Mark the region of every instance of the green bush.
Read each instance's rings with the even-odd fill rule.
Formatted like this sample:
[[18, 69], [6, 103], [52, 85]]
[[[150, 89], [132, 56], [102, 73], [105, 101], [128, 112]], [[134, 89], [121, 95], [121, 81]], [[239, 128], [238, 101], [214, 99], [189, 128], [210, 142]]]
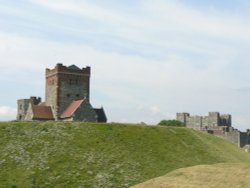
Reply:
[[177, 120], [163, 120], [159, 122], [158, 125], [166, 126], [170, 126], [183, 127], [185, 126], [184, 123], [181, 122]]

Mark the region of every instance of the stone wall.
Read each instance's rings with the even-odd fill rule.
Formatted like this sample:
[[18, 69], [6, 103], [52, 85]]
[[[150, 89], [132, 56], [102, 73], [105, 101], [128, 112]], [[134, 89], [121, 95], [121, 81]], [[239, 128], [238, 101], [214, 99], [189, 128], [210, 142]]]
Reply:
[[51, 69], [46, 69], [46, 104], [51, 106], [54, 114], [55, 119], [58, 119], [61, 115], [71, 103], [72, 101], [81, 99], [86, 98], [89, 102], [90, 74], [90, 67], [80, 69], [76, 67], [72, 68], [64, 66], [61, 64], [57, 64], [55, 68], [50, 70]]
[[58, 119], [58, 96], [58, 77], [54, 74], [46, 74], [46, 77], [45, 100], [46, 105], [51, 106], [52, 111], [55, 118], [56, 119]]
[[232, 122], [232, 118], [231, 115], [227, 114], [225, 115], [221, 115], [220, 118], [220, 125], [225, 126], [231, 126]]
[[199, 130], [207, 128], [215, 128], [219, 126], [231, 126], [231, 115], [221, 115], [217, 112], [209, 112], [208, 116], [190, 116], [190, 114], [188, 113], [177, 113], [176, 118], [178, 120], [182, 122], [186, 125], [186, 127], [195, 129]]
[[29, 104], [29, 106], [24, 120], [27, 121], [32, 121], [33, 119], [33, 114], [34, 116], [32, 109], [32, 104]]
[[238, 145], [240, 148], [243, 143], [240, 141], [240, 135], [241, 133], [237, 130], [232, 130], [228, 132], [225, 132], [224, 137], [228, 140], [237, 145]]
[[77, 109], [74, 113], [72, 118], [74, 119], [72, 120], [87, 122], [97, 122], [97, 118], [98, 118], [96, 113], [91, 105], [88, 101], [84, 101], [81, 105], [80, 108]]
[[59, 98], [60, 103], [59, 104], [59, 112], [60, 114], [64, 112], [65, 110], [72, 102], [77, 100], [86, 98], [86, 100], [89, 100], [89, 92], [88, 85], [89, 79], [84, 77], [84, 76], [71, 75], [67, 75], [64, 79], [60, 79]]
[[34, 96], [30, 97], [29, 99], [21, 99], [17, 101], [17, 115], [16, 119], [19, 121], [24, 121], [25, 119], [26, 114], [30, 104], [32, 104], [36, 105], [40, 103], [41, 102], [41, 98], [39, 97], [32, 97]]
[[29, 105], [30, 100], [28, 99], [21, 99], [17, 101], [17, 117], [16, 119], [20, 121], [23, 121], [25, 118]]
[[186, 125], [186, 122], [187, 118], [191, 115], [188, 113], [178, 113], [176, 114], [177, 118], [176, 116], [177, 120], [178, 120], [182, 122]]
[[240, 145], [238, 146], [243, 147], [246, 145], [250, 144], [250, 138], [249, 131], [245, 132], [241, 132], [240, 135], [240, 139], [239, 137], [240, 141]]
[[185, 124], [187, 128], [192, 128], [197, 130], [204, 131], [211, 134], [222, 137], [239, 146], [239, 147], [243, 147], [246, 145], [250, 144], [250, 129], [245, 132], [241, 132], [238, 130], [233, 128], [231, 124], [232, 124], [232, 118], [230, 114], [221, 115], [217, 112], [209, 112], [208, 116], [192, 116], [191, 117], [189, 113], [177, 113], [176, 117], [177, 119]]
[[208, 127], [216, 127], [221, 125], [219, 125], [220, 119], [220, 114], [217, 112], [209, 112], [208, 119], [207, 117], [208, 121]]
[[187, 117], [186, 120], [186, 125], [187, 127], [199, 130], [202, 128], [202, 117], [198, 116], [190, 116], [192, 117]]
[[[73, 116], [66, 120], [72, 120], [93, 122], [97, 122], [99, 117], [102, 122], [106, 122], [107, 119], [103, 109], [94, 109], [90, 104], [90, 81], [91, 67], [86, 67], [81, 69], [74, 65], [68, 66], [64, 66], [59, 63], [52, 69], [46, 69], [46, 79], [45, 98], [45, 102], [41, 103], [41, 98], [32, 97], [29, 99], [22, 99], [17, 102], [18, 107], [17, 120], [23, 121], [26, 120], [31, 120], [38, 117], [46, 117], [46, 115], [51, 116], [47, 119], [59, 120], [62, 113], [71, 105], [73, 101], [84, 100], [84, 104], [83, 107], [77, 109]], [[47, 107], [52, 110], [53, 117], [50, 110], [48, 113]], [[98, 112], [102, 113], [98, 117]], [[39, 105], [41, 106], [31, 106], [34, 105]]]

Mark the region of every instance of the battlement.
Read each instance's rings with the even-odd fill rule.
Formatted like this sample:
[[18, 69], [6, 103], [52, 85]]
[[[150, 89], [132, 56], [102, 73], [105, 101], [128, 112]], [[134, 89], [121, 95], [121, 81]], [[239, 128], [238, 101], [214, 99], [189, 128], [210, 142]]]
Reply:
[[177, 113], [175, 118], [179, 121], [183, 122], [186, 127], [189, 128], [206, 132], [217, 136], [222, 137], [241, 147], [243, 147], [247, 145], [250, 145], [250, 129], [247, 129], [246, 132], [242, 132], [232, 127], [232, 116], [229, 114], [222, 114], [221, 116], [219, 112], [210, 112], [209, 111], [208, 116], [199, 116], [195, 115], [191, 117], [189, 113], [183, 112], [185, 113]]
[[41, 97], [38, 97], [32, 96], [28, 99], [20, 99], [16, 101], [19, 103], [30, 103], [34, 105], [39, 105], [37, 104], [41, 103]]
[[215, 128], [224, 126], [227, 127], [231, 127], [231, 116], [230, 114], [220, 115], [220, 113], [218, 112], [210, 112], [209, 111], [208, 116], [196, 116], [198, 115], [192, 116], [191, 117], [189, 113], [177, 113], [176, 118], [178, 120], [182, 122], [189, 128], [193, 128], [198, 130], [207, 129], [217, 129]]
[[62, 65], [64, 64], [59, 63], [52, 69], [46, 68], [46, 77], [53, 76], [55, 74], [63, 73], [64, 74], [78, 74], [83, 75], [90, 76], [91, 72], [91, 68], [88, 66], [84, 68], [80, 69], [80, 68], [74, 65], [68, 66], [69, 67]]

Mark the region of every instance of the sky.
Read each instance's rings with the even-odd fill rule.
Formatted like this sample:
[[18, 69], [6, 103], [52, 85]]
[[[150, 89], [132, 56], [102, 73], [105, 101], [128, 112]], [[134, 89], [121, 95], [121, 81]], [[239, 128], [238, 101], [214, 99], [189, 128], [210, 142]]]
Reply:
[[80, 67], [91, 66], [91, 85], [90, 96], [91, 104], [95, 107], [104, 107], [109, 122], [123, 122], [134, 123], [143, 122], [154, 125], [163, 119], [175, 119], [176, 112], [188, 112], [192, 115], [206, 115], [210, 112], [219, 112], [223, 114], [231, 114], [234, 127], [243, 131], [250, 127], [250, 76], [249, 72], [250, 68], [250, 2], [246, 0], [141, 0], [15, 0], [8, 1], [0, 0], [0, 121], [14, 120], [16, 116], [16, 103], [17, 99], [39, 96], [44, 99], [45, 91], [45, 69], [54, 67], [59, 62], [68, 66], [74, 64]]

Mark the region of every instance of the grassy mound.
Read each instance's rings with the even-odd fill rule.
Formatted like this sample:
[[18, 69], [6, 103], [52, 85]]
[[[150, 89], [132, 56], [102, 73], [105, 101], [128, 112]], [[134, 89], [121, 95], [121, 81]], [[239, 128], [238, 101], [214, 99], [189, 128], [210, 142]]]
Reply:
[[191, 167], [179, 169], [172, 172], [164, 176], [156, 178], [132, 187], [133, 188], [192, 188], [227, 188], [231, 187], [236, 188], [249, 188], [250, 169], [250, 165], [244, 164], [216, 164], [214, 165], [202, 165]]
[[115, 124], [91, 124], [64, 122], [66, 123], [53, 122], [41, 123], [31, 122], [15, 123], [0, 123], [0, 185], [3, 187], [117, 187], [128, 187], [165, 174], [179, 168], [203, 164], [250, 162], [250, 156], [236, 146], [225, 140], [189, 129], [185, 128], [153, 126], [142, 126]]

